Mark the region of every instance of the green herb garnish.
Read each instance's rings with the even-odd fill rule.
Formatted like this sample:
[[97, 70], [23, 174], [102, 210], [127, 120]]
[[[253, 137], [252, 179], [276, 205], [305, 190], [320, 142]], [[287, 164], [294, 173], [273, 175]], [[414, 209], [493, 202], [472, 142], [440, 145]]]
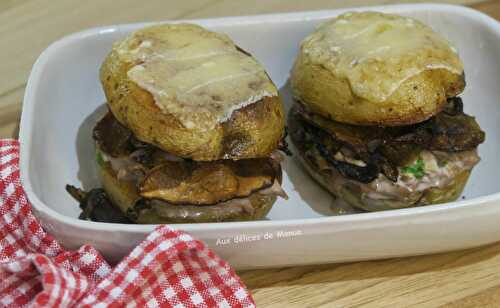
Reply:
[[420, 157], [412, 166], [408, 166], [401, 169], [404, 173], [408, 173], [413, 175], [416, 179], [420, 179], [425, 175], [425, 171], [424, 169], [425, 165], [423, 160]]
[[437, 164], [438, 164], [439, 167], [445, 167], [448, 163], [448, 161], [446, 160], [438, 160]]
[[105, 163], [101, 153], [98, 150], [96, 153], [96, 161], [98, 165], [102, 167], [104, 164]]

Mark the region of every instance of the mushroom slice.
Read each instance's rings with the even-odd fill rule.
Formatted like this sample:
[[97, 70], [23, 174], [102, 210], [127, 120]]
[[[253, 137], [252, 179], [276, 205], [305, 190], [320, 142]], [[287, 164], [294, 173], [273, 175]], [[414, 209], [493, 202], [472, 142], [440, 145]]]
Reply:
[[251, 159], [236, 161], [197, 162], [189, 161], [180, 162], [168, 161], [150, 170], [139, 187], [140, 195], [145, 198], [165, 200], [171, 204], [212, 205], [232, 199], [248, 197], [252, 193], [271, 186], [277, 175], [271, 159], [267, 158]]
[[116, 157], [128, 155], [130, 151], [130, 141], [133, 137], [131, 131], [118, 122], [114, 117], [110, 111], [95, 125], [93, 132], [93, 137], [98, 147], [109, 156]]

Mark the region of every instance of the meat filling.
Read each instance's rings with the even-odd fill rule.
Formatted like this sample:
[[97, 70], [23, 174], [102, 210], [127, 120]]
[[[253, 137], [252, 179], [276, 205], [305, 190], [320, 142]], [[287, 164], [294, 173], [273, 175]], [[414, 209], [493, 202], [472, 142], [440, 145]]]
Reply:
[[476, 149], [478, 145], [484, 141], [484, 133], [480, 128], [474, 118], [463, 113], [462, 102], [458, 97], [449, 100], [448, 104], [440, 114], [424, 122], [410, 126], [385, 128], [381, 127], [368, 127], [348, 125], [325, 119], [317, 115], [310, 113], [297, 103], [291, 111], [291, 120], [289, 124], [293, 140], [294, 139], [308, 148], [314, 147], [325, 160], [344, 176], [364, 183], [368, 183], [376, 179], [381, 173], [393, 182], [397, 182], [401, 171], [398, 167], [408, 165], [424, 150], [434, 152], [457, 153]]
[[[94, 135], [98, 150], [98, 162], [109, 163], [119, 180], [134, 182], [141, 197], [149, 199], [156, 199], [165, 201], [172, 205], [213, 205], [236, 198], [245, 198], [255, 192], [265, 191], [276, 195], [285, 196], [284, 191], [276, 189], [281, 181], [281, 169], [278, 161], [272, 158], [249, 159], [238, 161], [195, 162], [177, 157], [137, 140], [132, 134], [127, 133], [127, 129], [119, 124], [110, 112], [95, 126]], [[267, 189], [273, 186], [273, 190]]]
[[[461, 191], [471, 170], [479, 161], [476, 146], [484, 141], [484, 134], [473, 118], [463, 113], [460, 100], [451, 100], [443, 112], [423, 123], [407, 127], [391, 128], [352, 126], [324, 119], [308, 112], [301, 106], [297, 104], [292, 108], [289, 121], [290, 136], [300, 154], [299, 158], [314, 178], [334, 194], [346, 200], [352, 205], [370, 211], [421, 205], [454, 199]], [[432, 194], [443, 194], [438, 196]]]

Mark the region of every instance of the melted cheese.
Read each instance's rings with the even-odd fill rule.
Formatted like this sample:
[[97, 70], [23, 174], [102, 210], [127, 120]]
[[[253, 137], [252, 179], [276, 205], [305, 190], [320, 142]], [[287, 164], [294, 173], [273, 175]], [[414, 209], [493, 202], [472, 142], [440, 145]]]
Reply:
[[308, 56], [308, 60], [315, 64], [321, 65], [339, 77], [344, 78], [349, 82], [353, 91], [358, 96], [376, 102], [383, 102], [394, 93], [404, 81], [426, 70], [439, 69], [444, 69], [456, 74], [463, 74], [463, 65], [458, 56], [456, 50], [442, 37], [429, 27], [414, 19], [401, 16], [372, 12], [347, 13], [320, 25], [317, 30], [307, 37], [302, 43], [302, 51]]
[[173, 115], [187, 128], [197, 126], [207, 130], [229, 119], [234, 111], [267, 97], [276, 96], [277, 90], [260, 64], [252, 57], [242, 53], [226, 35], [208, 31], [199, 26], [186, 24], [160, 25], [139, 30], [114, 46], [115, 51], [126, 61], [135, 64], [127, 73], [129, 79], [152, 94], [157, 105], [163, 112]]

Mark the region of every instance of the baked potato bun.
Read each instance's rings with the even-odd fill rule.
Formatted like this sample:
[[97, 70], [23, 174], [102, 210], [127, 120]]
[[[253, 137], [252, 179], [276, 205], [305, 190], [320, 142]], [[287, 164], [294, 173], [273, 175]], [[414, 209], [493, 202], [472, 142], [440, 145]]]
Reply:
[[340, 122], [358, 125], [400, 126], [421, 122], [439, 113], [443, 108], [448, 98], [454, 97], [462, 92], [465, 86], [463, 65], [456, 51], [445, 39], [421, 22], [411, 18], [374, 12], [353, 12], [344, 14], [322, 24], [302, 42], [299, 53], [291, 73], [291, 82], [294, 98], [312, 111], [327, 118]]
[[119, 122], [128, 127], [139, 140], [154, 145], [171, 154], [199, 161], [230, 159], [236, 160], [269, 156], [277, 147], [284, 134], [284, 109], [276, 88], [263, 68], [253, 57], [239, 48], [225, 35], [209, 31], [197, 25], [185, 24], [163, 24], [149, 27], [136, 31], [123, 40], [114, 44], [112, 50], [101, 66], [100, 77], [110, 110]]

